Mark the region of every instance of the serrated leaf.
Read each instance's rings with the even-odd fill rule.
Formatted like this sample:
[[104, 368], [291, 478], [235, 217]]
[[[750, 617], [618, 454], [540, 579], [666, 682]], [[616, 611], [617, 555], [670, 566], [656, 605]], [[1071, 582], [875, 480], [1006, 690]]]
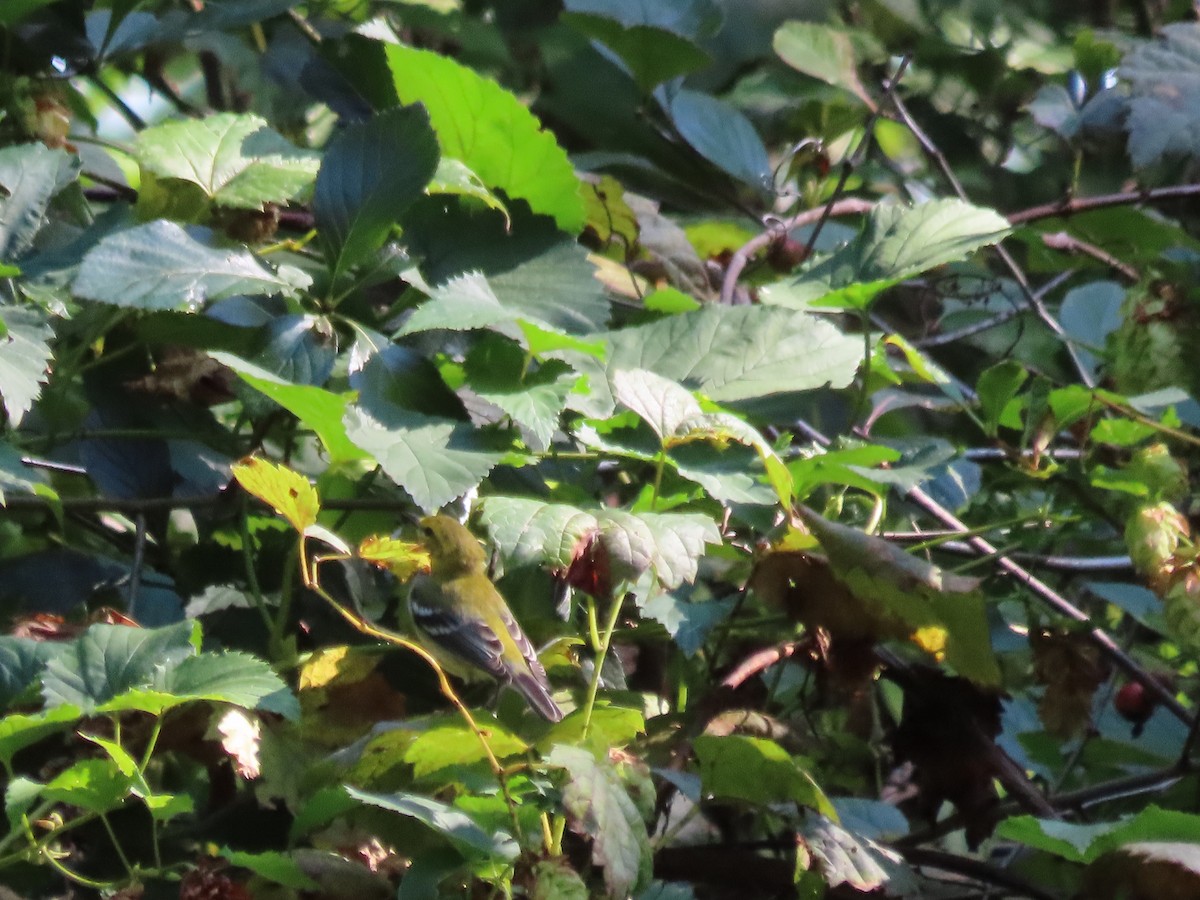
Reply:
[[64, 729], [69, 724], [79, 719], [82, 710], [70, 705], [62, 705], [42, 712], [28, 715], [20, 714], [9, 714], [0, 719], [0, 757], [5, 771], [10, 772], [13, 758], [19, 751], [36, 743], [46, 737]]
[[1130, 83], [1132, 90], [1126, 127], [1129, 133], [1128, 151], [1135, 168], [1145, 168], [1168, 156], [1195, 157], [1200, 122], [1200, 36], [1194, 22], [1163, 25], [1153, 40], [1142, 42], [1126, 56], [1118, 70], [1119, 76]]
[[282, 465], [257, 457], [252, 457], [234, 465], [232, 469], [234, 477], [247, 492], [266, 503], [287, 520], [297, 532], [302, 533], [316, 523], [320, 508], [319, 497], [310, 482], [302, 475]]
[[9, 261], [18, 259], [32, 246], [35, 236], [42, 227], [51, 198], [78, 175], [81, 163], [78, 157], [61, 149], [52, 149], [39, 142], [0, 148], [0, 218], [0, 260]]
[[640, 605], [642, 614], [660, 623], [686, 656], [694, 656], [703, 646], [712, 628], [724, 621], [734, 608], [735, 601], [721, 601], [693, 602], [668, 592], [661, 592]]
[[853, 44], [845, 30], [813, 22], [789, 21], [778, 27], [773, 38], [773, 47], [777, 55], [792, 68], [826, 83], [845, 90], [873, 109], [874, 103], [859, 80]]
[[542, 129], [539, 121], [515, 96], [471, 69], [432, 51], [392, 45], [384, 49], [398, 98], [405, 103], [423, 103], [427, 109], [443, 155], [463, 161], [487, 186], [502, 190], [508, 197], [525, 199], [534, 212], [552, 216], [563, 230], [575, 235], [583, 226], [584, 212], [579, 181], [568, 158], [551, 133]]
[[70, 703], [88, 713], [128, 690], [153, 685], [160, 669], [194, 653], [194, 625], [188, 621], [175, 625], [154, 629], [102, 624], [92, 625], [73, 642], [63, 647], [47, 665], [42, 678], [42, 689], [48, 708]]
[[147, 224], [122, 230], [105, 237], [84, 256], [72, 288], [75, 294], [83, 298], [138, 309], [196, 312], [207, 302], [240, 294], [261, 295], [292, 292], [309, 284], [309, 277], [294, 268], [272, 273], [246, 250], [223, 249], [214, 246], [208, 229], [186, 230], [174, 222], [158, 220]]
[[528, 446], [537, 451], [545, 451], [559, 426], [559, 417], [565, 407], [567, 396], [579, 378], [566, 364], [558, 360], [549, 360], [533, 368], [524, 351], [515, 343], [498, 336], [488, 336], [474, 346], [464, 362], [469, 387], [483, 399], [493, 404], [529, 431]]
[[754, 306], [710, 306], [692, 313], [679, 314], [650, 324], [597, 335], [605, 340], [608, 349], [606, 366], [581, 355], [572, 354], [566, 358], [591, 379], [592, 395], [587, 399], [588, 413], [606, 417], [612, 410], [604, 373], [627, 369], [647, 369], [719, 401], [740, 401], [785, 392], [810, 390], [828, 385], [837, 389], [851, 383], [863, 355], [862, 340], [841, 334], [832, 324], [811, 314]]
[[475, 487], [503, 459], [503, 450], [485, 434], [464, 423], [424, 415], [406, 410], [393, 410], [388, 414], [386, 423], [359, 407], [351, 406], [345, 416], [348, 437], [360, 448], [373, 456], [388, 476], [407, 491], [419, 508], [430, 514]]
[[778, 744], [767, 739], [738, 735], [701, 735], [694, 740], [693, 748], [699, 762], [701, 779], [704, 790], [712, 796], [744, 800], [759, 804], [770, 804], [790, 800], [817, 810], [823, 814], [835, 818], [836, 812], [827, 797], [809, 774]]
[[612, 509], [587, 511], [570, 506], [517, 498], [487, 497], [481, 503], [481, 521], [504, 557], [513, 565], [549, 565], [563, 571], [569, 568], [579, 549], [592, 539], [598, 540], [607, 553], [613, 581], [634, 583], [646, 570], [652, 570], [661, 584], [670, 589], [693, 579], [707, 544], [721, 543], [720, 533], [711, 519], [699, 514], [669, 513], [633, 513]]
[[415, 309], [406, 319], [396, 335], [400, 336], [434, 329], [465, 330], [490, 327], [515, 320], [515, 314], [502, 306], [487, 279], [480, 273], [475, 272], [452, 278], [442, 285], [431, 289], [429, 298]]
[[941, 265], [961, 259], [977, 249], [1000, 241], [1011, 231], [1007, 220], [993, 210], [974, 206], [958, 199], [944, 199], [910, 207], [899, 203], [882, 203], [874, 208], [862, 232], [847, 244], [805, 272], [791, 286], [764, 292], [762, 303], [793, 308], [802, 308], [811, 305], [864, 309], [885, 288]]
[[313, 199], [313, 211], [335, 277], [380, 249], [401, 213], [420, 196], [437, 169], [438, 150], [427, 112], [419, 106], [385, 110], [367, 121], [345, 127], [329, 143], [318, 173]]
[[88, 759], [77, 762], [54, 778], [41, 789], [41, 796], [45, 799], [68, 804], [96, 813], [105, 813], [118, 807], [129, 795], [132, 783], [130, 778], [121, 774], [116, 765], [110, 758], [98, 759]]
[[883, 889], [887, 896], [908, 896], [919, 891], [917, 879], [900, 854], [859, 835], [851, 833], [823, 816], [816, 816], [807, 821], [801, 832], [806, 847], [815, 859], [817, 869], [831, 889], [845, 884], [857, 892], [870, 893]]
[[453, 846], [468, 859], [481, 857], [509, 861], [517, 856], [520, 848], [506, 832], [488, 833], [463, 811], [430, 798], [408, 793], [382, 794], [363, 791], [347, 785], [346, 792], [355, 800], [416, 819], [448, 839]]
[[842, 582], [861, 603], [884, 619], [898, 620], [921, 638], [920, 643], [931, 651], [944, 649], [945, 660], [962, 676], [985, 685], [1000, 684], [1000, 671], [991, 645], [985, 605], [978, 580], [948, 573], [886, 541], [825, 519], [806, 507], [797, 507], [799, 517], [819, 540], [838, 581]]
[[169, 121], [143, 130], [137, 137], [135, 155], [143, 168], [162, 178], [182, 180], [199, 186], [209, 199], [224, 207], [261, 210], [266, 202], [284, 203], [301, 195], [315, 179], [320, 162], [319, 153], [297, 148], [269, 127], [265, 119], [253, 114], [218, 113], [202, 119]]
[[2, 635], [0, 639], [0, 708], [5, 708], [15, 699], [32, 687], [50, 658], [58, 652], [59, 647], [49, 643]]
[[249, 709], [263, 709], [293, 720], [299, 716], [299, 705], [285, 683], [267, 662], [242, 652], [227, 651], [220, 653], [204, 653], [183, 659], [177, 665], [162, 669], [153, 686], [183, 700], [203, 700], [228, 703]]
[[558, 745], [545, 757], [548, 764], [565, 768], [570, 776], [563, 790], [563, 803], [571, 829], [581, 836], [592, 839], [592, 852], [595, 863], [603, 867], [605, 883], [610, 897], [624, 897], [648, 880], [652, 861], [652, 853], [645, 825], [614, 767], [606, 761], [601, 763], [589, 752], [577, 747]]
[[1176, 810], [1166, 810], [1152, 804], [1135, 815], [1114, 821], [1083, 824], [1036, 818], [1028, 815], [1010, 818], [1000, 823], [996, 831], [996, 837], [1015, 841], [1074, 862], [1091, 863], [1105, 853], [1129, 843], [1143, 841], [1177, 841], [1200, 845], [1200, 816]]
[[0, 308], [8, 333], [0, 339], [0, 393], [11, 426], [18, 426], [40, 394], [42, 386], [45, 382], [52, 353], [48, 344], [54, 334], [44, 313], [34, 308]]

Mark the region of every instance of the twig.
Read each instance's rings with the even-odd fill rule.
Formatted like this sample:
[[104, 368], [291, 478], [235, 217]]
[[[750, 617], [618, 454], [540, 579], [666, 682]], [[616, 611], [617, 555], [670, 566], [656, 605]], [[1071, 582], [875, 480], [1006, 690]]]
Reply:
[[767, 246], [781, 234], [785, 234], [796, 228], [814, 223], [824, 216], [839, 217], [865, 214], [875, 207], [875, 202], [856, 198], [843, 198], [813, 209], [803, 211], [787, 219], [775, 223], [769, 228], [748, 241], [732, 255], [723, 278], [719, 302], [728, 305], [732, 302], [738, 279], [751, 257]]
[[1090, 257], [1113, 269], [1128, 281], [1135, 283], [1139, 280], [1140, 276], [1137, 270], [1101, 248], [1095, 245], [1080, 239], [1064, 231], [1052, 233], [1042, 234], [1042, 241], [1048, 248], [1069, 253], [1079, 253]]
[[[1083, 383], [1089, 387], [1095, 387], [1094, 377], [1080, 357], [1073, 341], [1062, 326], [1047, 309], [1038, 293], [1034, 292], [1024, 272], [1003, 244], [996, 244], [994, 251], [1022, 292], [1029, 306], [1043, 323], [1063, 342]], [[944, 155], [911, 114], [895, 89], [895, 83], [885, 85], [885, 90], [898, 115], [960, 199], [969, 203], [969, 197]]]
[[944, 851], [919, 847], [896, 848], [911, 865], [933, 868], [968, 877], [978, 882], [998, 886], [1036, 900], [1058, 900], [1057, 896], [1034, 885], [1020, 877], [981, 860], [968, 858]]
[[722, 686], [733, 689], [738, 688], [748, 679], [778, 662], [788, 658], [794, 654], [800, 645], [799, 641], [788, 641], [775, 646], [758, 650], [745, 659], [730, 673], [722, 680]]
[[1072, 198], [1028, 208], [1007, 215], [1009, 222], [1015, 226], [1043, 219], [1069, 216], [1094, 210], [1126, 205], [1159, 203], [1170, 200], [1200, 196], [1200, 184], [1185, 184], [1147, 190], [1122, 192], [1085, 198]]
[[[964, 539], [979, 555], [990, 557], [995, 567], [1023, 584], [1044, 604], [1059, 614], [1078, 622], [1091, 624], [1090, 617], [1060, 594], [981, 536], [971, 534], [969, 527], [918, 486], [908, 490], [905, 496], [950, 529], [964, 533]], [[1111, 662], [1140, 684], [1173, 715], [1189, 727], [1193, 724], [1193, 717], [1171, 692], [1117, 645], [1107, 633], [1097, 626], [1091, 626], [1087, 632], [1091, 640]], [[794, 426], [823, 447], [832, 443], [827, 436], [805, 421], [799, 419]]]
[[[1014, 306], [1013, 308], [1000, 313], [993, 317], [961, 328], [954, 331], [932, 336], [914, 341], [914, 345], [921, 349], [925, 349], [945, 345], [1002, 325], [1028, 311], [1026, 307]], [[1039, 301], [1075, 274], [1070, 271], [1060, 273], [1040, 287], [1035, 294]]]

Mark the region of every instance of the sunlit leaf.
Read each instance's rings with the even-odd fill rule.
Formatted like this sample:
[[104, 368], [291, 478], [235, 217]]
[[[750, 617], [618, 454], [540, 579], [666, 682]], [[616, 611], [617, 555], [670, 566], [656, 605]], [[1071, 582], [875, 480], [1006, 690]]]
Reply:
[[302, 533], [316, 522], [320, 507], [320, 501], [314, 488], [305, 477], [285, 466], [257, 457], [251, 457], [233, 466], [234, 477], [247, 492], [266, 503], [287, 520], [297, 531]]

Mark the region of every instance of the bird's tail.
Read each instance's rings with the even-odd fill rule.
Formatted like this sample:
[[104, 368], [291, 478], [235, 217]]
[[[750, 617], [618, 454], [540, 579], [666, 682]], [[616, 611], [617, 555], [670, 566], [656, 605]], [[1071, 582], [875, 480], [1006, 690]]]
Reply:
[[551, 696], [545, 680], [538, 678], [536, 673], [532, 672], [517, 673], [512, 680], [512, 685], [526, 700], [537, 713], [550, 722], [555, 723], [563, 719], [564, 713]]

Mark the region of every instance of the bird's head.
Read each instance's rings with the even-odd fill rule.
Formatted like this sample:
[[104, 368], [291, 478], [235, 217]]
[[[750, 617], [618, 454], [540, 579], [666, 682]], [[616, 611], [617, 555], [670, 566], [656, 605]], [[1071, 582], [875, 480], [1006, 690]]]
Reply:
[[486, 568], [486, 557], [482, 547], [469, 530], [454, 519], [443, 515], [436, 515], [420, 519], [419, 530], [421, 541], [429, 552], [431, 561], [431, 571], [434, 576], [448, 576], [463, 572], [480, 571]]

